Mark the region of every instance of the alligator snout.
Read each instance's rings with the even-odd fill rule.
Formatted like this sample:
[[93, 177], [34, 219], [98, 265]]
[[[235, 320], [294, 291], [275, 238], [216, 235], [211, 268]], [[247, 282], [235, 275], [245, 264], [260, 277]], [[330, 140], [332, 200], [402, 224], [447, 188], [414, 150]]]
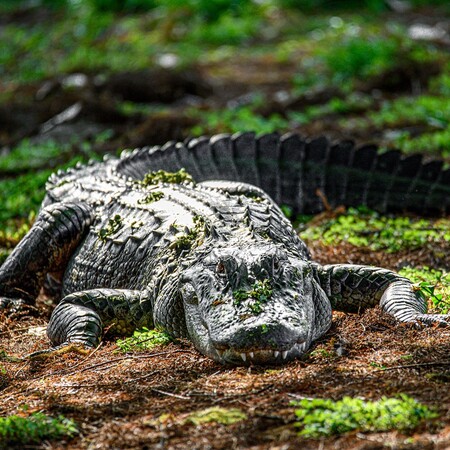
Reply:
[[231, 328], [220, 337], [211, 337], [212, 344], [220, 361], [230, 363], [240, 363], [245, 362], [259, 364], [281, 363], [305, 353], [309, 346], [309, 342], [306, 330], [295, 328], [286, 323], [279, 323], [269, 324], [262, 323], [252, 326], [235, 328]]

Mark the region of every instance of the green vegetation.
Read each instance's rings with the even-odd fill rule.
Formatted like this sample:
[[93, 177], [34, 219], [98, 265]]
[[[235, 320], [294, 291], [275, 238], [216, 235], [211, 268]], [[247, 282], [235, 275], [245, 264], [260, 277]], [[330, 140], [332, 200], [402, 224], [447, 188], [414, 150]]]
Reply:
[[163, 193], [159, 191], [155, 191], [150, 193], [143, 198], [138, 201], [139, 204], [147, 204], [155, 202], [163, 198], [164, 196], [164, 194]]
[[116, 344], [122, 352], [128, 352], [145, 351], [153, 349], [155, 346], [166, 345], [174, 340], [167, 333], [160, 330], [143, 327], [142, 329], [134, 331], [133, 336], [122, 339], [117, 339]]
[[432, 220], [420, 218], [398, 217], [391, 217], [383, 216], [366, 208], [349, 208], [347, 212], [316, 226], [308, 228], [299, 234], [303, 239], [313, 241], [317, 240], [321, 241], [326, 245], [333, 245], [342, 241], [346, 241], [353, 245], [361, 247], [367, 247], [374, 250], [384, 250], [391, 253], [406, 249], [418, 248], [429, 243], [450, 242], [450, 223], [448, 219]]
[[201, 216], [193, 216], [194, 225], [191, 229], [186, 232], [181, 232], [177, 234], [173, 245], [176, 250], [178, 256], [185, 251], [189, 251], [194, 248], [198, 247], [202, 242], [205, 235], [206, 228], [206, 224], [205, 219]]
[[28, 218], [31, 211], [37, 211], [44, 197], [45, 193], [44, 189], [45, 183], [52, 172], [50, 169], [19, 176], [14, 179], [10, 179], [0, 180], [0, 191], [2, 194], [2, 206], [0, 209], [0, 222], [3, 226], [7, 222], [11, 225], [11, 219], [24, 218]]
[[441, 270], [438, 270], [426, 266], [419, 268], [405, 267], [399, 271], [399, 274], [411, 280], [415, 285], [420, 295], [429, 302], [432, 309], [438, 313], [446, 314], [450, 312], [450, 273], [446, 273]]
[[239, 409], [234, 408], [211, 407], [206, 409], [192, 412], [185, 420], [185, 423], [191, 423], [197, 426], [206, 423], [216, 423], [224, 425], [231, 425], [237, 422], [247, 419], [247, 415]]
[[250, 312], [256, 315], [260, 314], [263, 310], [263, 304], [270, 300], [273, 292], [270, 281], [271, 280], [266, 279], [262, 280], [259, 280], [255, 282], [250, 290], [240, 289], [233, 292], [234, 305], [239, 306], [245, 301], [248, 300], [250, 301], [245, 303]]
[[280, 132], [285, 131], [289, 128], [289, 122], [278, 114], [272, 114], [266, 117], [257, 112], [259, 105], [259, 100], [249, 105], [219, 110], [204, 111], [196, 109], [192, 109], [188, 112], [188, 116], [199, 119], [200, 124], [195, 126], [191, 129], [192, 134], [196, 136], [205, 135], [216, 133], [233, 133], [245, 130], [251, 130], [257, 133], [270, 133], [276, 131]]
[[22, 445], [39, 444], [46, 440], [50, 440], [70, 438], [79, 433], [75, 422], [62, 416], [55, 418], [50, 417], [41, 412], [36, 412], [27, 417], [22, 417], [15, 415], [8, 416], [0, 418], [0, 448], [4, 445]]
[[143, 180], [138, 182], [141, 185], [145, 187], [162, 183], [183, 184], [194, 183], [192, 176], [183, 168], [176, 172], [169, 172], [162, 170], [155, 171], [150, 173], [146, 174]]
[[306, 437], [313, 438], [342, 434], [354, 430], [365, 432], [396, 430], [405, 431], [414, 429], [424, 420], [436, 418], [437, 414], [407, 395], [402, 395], [398, 398], [391, 398], [383, 397], [378, 401], [367, 401], [357, 398], [345, 397], [341, 400], [335, 401], [328, 399], [305, 399], [291, 403], [299, 409], [294, 410], [298, 420], [296, 426], [301, 428], [299, 434]]
[[115, 215], [113, 219], [109, 219], [108, 223], [105, 228], [103, 228], [98, 231], [98, 235], [100, 239], [104, 242], [108, 239], [107, 238], [113, 235], [123, 227], [123, 223], [122, 219], [120, 215]]

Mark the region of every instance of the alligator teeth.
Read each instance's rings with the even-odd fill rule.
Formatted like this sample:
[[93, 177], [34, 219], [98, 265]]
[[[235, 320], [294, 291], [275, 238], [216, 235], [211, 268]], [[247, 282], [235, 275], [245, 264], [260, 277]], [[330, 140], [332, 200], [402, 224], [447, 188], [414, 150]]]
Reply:
[[279, 356], [280, 352], [278, 351], [274, 351], [274, 357], [277, 358]]
[[246, 354], [245, 353], [241, 353], [240, 355], [243, 361], [245, 362], [246, 360]]
[[249, 355], [252, 360], [254, 357], [254, 352], [250, 352]]
[[286, 351], [283, 351], [282, 354], [282, 358], [285, 359], [286, 359], [288, 353], [287, 349]]

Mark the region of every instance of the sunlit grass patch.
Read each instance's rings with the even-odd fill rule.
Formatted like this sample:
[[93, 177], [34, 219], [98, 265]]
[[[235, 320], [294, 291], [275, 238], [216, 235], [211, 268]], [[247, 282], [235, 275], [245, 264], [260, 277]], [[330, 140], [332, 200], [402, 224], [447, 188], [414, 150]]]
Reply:
[[0, 447], [4, 448], [2, 444], [11, 445], [25, 445], [41, 443], [46, 440], [52, 440], [72, 437], [78, 433], [78, 429], [75, 422], [62, 416], [54, 418], [47, 416], [42, 412], [34, 413], [27, 417], [23, 417], [15, 415], [8, 416], [0, 418]]
[[304, 399], [291, 403], [296, 407], [295, 414], [298, 420], [295, 425], [300, 428], [299, 434], [306, 437], [315, 438], [326, 436], [337, 435], [356, 430], [363, 432], [371, 432], [393, 430], [407, 431], [416, 428], [423, 420], [436, 418], [437, 414], [411, 397], [402, 394], [397, 398], [382, 397], [379, 401], [366, 401], [359, 398], [344, 397], [342, 400], [334, 401], [330, 399]]
[[174, 340], [167, 333], [160, 330], [154, 329], [149, 330], [148, 328], [144, 327], [142, 329], [134, 331], [133, 336], [122, 339], [117, 339], [116, 344], [122, 352], [142, 351], [151, 350], [156, 346], [163, 345], [167, 345]]
[[359, 210], [355, 208], [349, 208], [347, 212], [316, 226], [307, 227], [299, 236], [307, 241], [320, 241], [326, 245], [333, 245], [345, 241], [358, 247], [367, 247], [374, 250], [384, 250], [391, 253], [406, 249], [418, 248], [428, 243], [450, 242], [450, 223], [449, 219], [431, 220], [422, 218], [398, 217], [388, 217], [366, 209]]

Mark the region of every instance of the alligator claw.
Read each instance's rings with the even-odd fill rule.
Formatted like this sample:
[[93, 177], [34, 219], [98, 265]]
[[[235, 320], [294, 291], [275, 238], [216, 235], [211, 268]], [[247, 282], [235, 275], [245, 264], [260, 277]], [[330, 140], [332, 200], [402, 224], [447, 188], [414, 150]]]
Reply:
[[72, 352], [84, 355], [88, 354], [92, 349], [87, 347], [80, 343], [67, 343], [67, 342], [55, 347], [48, 349], [36, 351], [31, 353], [27, 355], [22, 359], [27, 360], [33, 360], [44, 359], [55, 356]]

